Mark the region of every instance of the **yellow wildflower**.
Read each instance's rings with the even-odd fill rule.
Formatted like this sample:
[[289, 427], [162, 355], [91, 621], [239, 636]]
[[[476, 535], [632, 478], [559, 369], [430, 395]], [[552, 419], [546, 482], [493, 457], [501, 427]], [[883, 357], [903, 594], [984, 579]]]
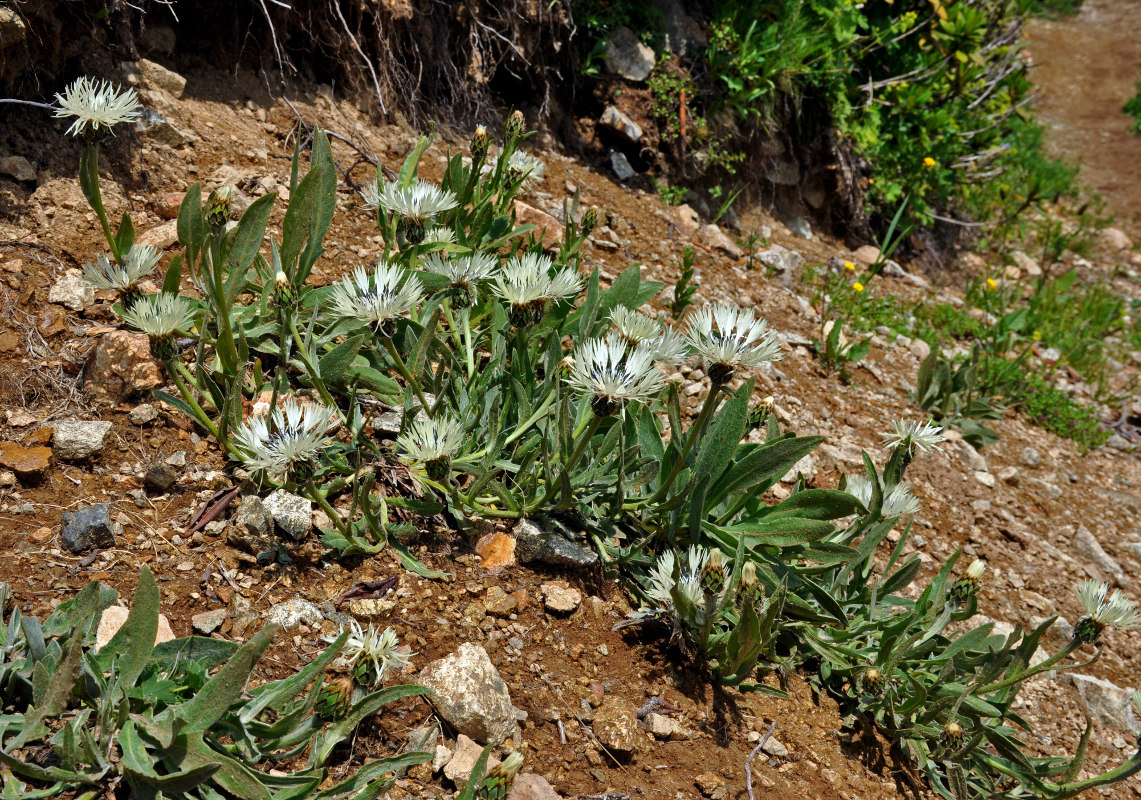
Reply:
[[923, 159], [923, 166], [929, 169], [933, 168], [937, 166], [937, 162], [932, 157], [928, 156]]
[[843, 263], [844, 268], [849, 271], [853, 271], [856, 269], [854, 264], [848, 260]]
[[997, 282], [992, 278], [986, 278], [986, 286], [988, 290], [992, 290], [997, 288]]
[[858, 293], [864, 291], [864, 285], [860, 282], [855, 282], [851, 287]]

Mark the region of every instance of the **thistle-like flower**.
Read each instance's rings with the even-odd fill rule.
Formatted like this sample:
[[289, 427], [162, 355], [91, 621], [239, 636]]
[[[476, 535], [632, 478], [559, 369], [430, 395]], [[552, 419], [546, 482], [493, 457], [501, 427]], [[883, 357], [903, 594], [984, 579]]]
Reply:
[[940, 449], [941, 444], [945, 441], [941, 427], [935, 426], [929, 421], [921, 423], [902, 420], [896, 420], [893, 424], [894, 430], [883, 434], [882, 446], [893, 450], [904, 445], [910, 458], [916, 448], [925, 453]]
[[420, 417], [414, 420], [408, 431], [397, 438], [397, 444], [402, 452], [401, 459], [412, 466], [423, 466], [429, 478], [438, 482], [446, 479], [450, 471], [451, 458], [462, 449], [464, 438], [463, 425], [454, 418], [443, 416], [437, 419], [431, 419]]
[[189, 327], [193, 320], [193, 314], [188, 303], [182, 298], [174, 295], [164, 293], [157, 295], [152, 295], [139, 299], [128, 309], [124, 309], [124, 320], [130, 325], [148, 336], [152, 355], [164, 363], [168, 362], [177, 355], [174, 339], [175, 333]]
[[519, 182], [520, 189], [526, 189], [540, 183], [545, 172], [545, 165], [542, 161], [516, 149], [510, 155], [506, 166], [507, 174], [512, 182]]
[[952, 721], [943, 726], [942, 737], [943, 742], [948, 749], [953, 750], [957, 749], [962, 745], [967, 735], [961, 725], [956, 722]]
[[366, 206], [373, 210], [380, 208], [397, 216], [405, 235], [412, 244], [418, 244], [424, 239], [426, 222], [438, 214], [456, 207], [458, 200], [452, 192], [444, 190], [427, 181], [420, 180], [408, 186], [402, 186], [396, 182], [386, 182], [382, 185], [369, 186], [363, 194]]
[[524, 757], [522, 753], [514, 751], [500, 764], [488, 771], [476, 793], [477, 800], [505, 800], [511, 792], [511, 787], [516, 775], [524, 763]]
[[765, 320], [757, 318], [751, 310], [724, 304], [703, 307], [693, 314], [686, 336], [691, 346], [709, 365], [708, 374], [715, 384], [729, 383], [738, 368], [753, 368], [763, 363], [778, 360], [781, 356], [778, 339]]
[[883, 691], [886, 682], [883, 673], [877, 668], [873, 666], [865, 670], [861, 677], [861, 681], [864, 691], [873, 695], [879, 695]]
[[864, 474], [856, 474], [847, 477], [846, 483], [844, 491], [856, 499], [867, 509], [872, 501], [873, 491], [873, 487], [871, 482]]
[[486, 157], [490, 144], [490, 140], [485, 125], [477, 125], [473, 134], [469, 147], [473, 160], [477, 162], [482, 160]]
[[[711, 552], [703, 547], [691, 545], [688, 551], [686, 560], [680, 566], [677, 587], [690, 605], [700, 609], [704, 604], [704, 592], [702, 586], [702, 577]], [[672, 593], [675, 583], [673, 575], [677, 561], [674, 551], [667, 550], [659, 557], [655, 566], [650, 572], [650, 586], [645, 594], [663, 609], [673, 609], [674, 605]]]
[[382, 260], [376, 265], [371, 278], [364, 267], [358, 266], [351, 277], [347, 277], [335, 287], [330, 296], [333, 315], [345, 319], [353, 319], [373, 325], [374, 329], [389, 336], [393, 332], [387, 329], [398, 318], [412, 310], [423, 298], [423, 288], [419, 279], [413, 275], [407, 275], [399, 266]]
[[152, 245], [133, 244], [124, 257], [122, 265], [117, 264], [105, 253], [99, 254], [95, 263], [87, 263], [83, 269], [83, 279], [89, 285], [97, 289], [113, 289], [122, 292], [124, 296], [124, 306], [128, 309], [142, 297], [136, 285], [141, 279], [150, 273], [161, 258], [161, 253]]
[[766, 424], [770, 416], [775, 405], [775, 398], [771, 395], [766, 397], [756, 406], [750, 409], [747, 421], [748, 429], [753, 430], [758, 429]]
[[428, 272], [446, 277], [449, 281], [449, 287], [457, 298], [455, 305], [461, 308], [474, 306], [478, 299], [477, 287], [479, 283], [490, 279], [495, 275], [499, 267], [498, 259], [485, 253], [478, 252], [467, 255], [450, 257], [433, 254], [426, 257], [423, 261], [424, 269]]
[[[411, 655], [398, 651], [399, 643], [396, 631], [389, 626], [382, 632], [378, 632], [374, 625], [370, 624], [366, 632], [356, 620], [350, 620], [350, 633], [345, 642], [341, 655], [344, 661], [350, 665], [354, 679], [360, 685], [370, 688], [380, 685], [391, 671], [402, 671], [410, 662]], [[336, 636], [323, 637], [326, 642], [336, 641]]]
[[521, 328], [539, 324], [543, 320], [548, 302], [557, 302], [577, 294], [583, 286], [583, 279], [570, 267], [564, 265], [551, 274], [553, 263], [549, 257], [536, 253], [526, 253], [509, 261], [495, 277], [494, 294], [511, 304], [509, 318], [512, 325]]
[[625, 306], [618, 305], [611, 312], [609, 319], [617, 330], [618, 334], [630, 347], [634, 347], [647, 340], [653, 339], [661, 335], [663, 328], [661, 321], [640, 313]]
[[315, 710], [318, 715], [327, 719], [336, 719], [342, 717], [352, 708], [354, 689], [353, 681], [349, 676], [339, 673], [325, 675], [322, 683], [315, 706]]
[[456, 240], [456, 234], [451, 228], [437, 225], [426, 228], [422, 244], [429, 245], [433, 244], [440, 245], [446, 245], [455, 244]]
[[914, 497], [907, 485], [901, 483], [893, 487], [884, 498], [882, 513], [885, 518], [892, 518], [916, 513], [920, 506], [918, 499]]
[[969, 566], [964, 576], [953, 584], [950, 593], [951, 599], [960, 604], [965, 603], [969, 598], [977, 593], [981, 586], [981, 579], [986, 567], [985, 562], [980, 559], [975, 559]]
[[291, 398], [267, 416], [257, 416], [247, 420], [232, 433], [232, 440], [241, 452], [243, 462], [252, 471], [264, 473], [276, 481], [283, 481], [292, 476], [299, 481], [308, 479], [320, 454], [329, 443], [329, 435], [339, 424], [339, 415], [336, 409], [320, 404], [299, 402]]
[[63, 95], [56, 94], [55, 118], [72, 117], [76, 118], [67, 131], [69, 135], [83, 134], [92, 139], [99, 139], [115, 125], [121, 122], [136, 120], [140, 113], [140, 103], [135, 90], [129, 88], [121, 91], [106, 80], [98, 80], [83, 76], [74, 81], [65, 91]]
[[1107, 627], [1130, 628], [1141, 626], [1141, 614], [1131, 600], [1116, 589], [1107, 599], [1108, 584], [1091, 579], [1087, 579], [1080, 584], [1077, 593], [1078, 599], [1086, 613], [1074, 626], [1074, 637], [1085, 643], [1095, 643]]
[[574, 352], [574, 364], [567, 382], [576, 392], [592, 396], [591, 408], [598, 417], [613, 416], [627, 401], [646, 402], [656, 396], [664, 384], [664, 380], [653, 359], [652, 345], [645, 343], [631, 349], [622, 339], [615, 336], [586, 340]]

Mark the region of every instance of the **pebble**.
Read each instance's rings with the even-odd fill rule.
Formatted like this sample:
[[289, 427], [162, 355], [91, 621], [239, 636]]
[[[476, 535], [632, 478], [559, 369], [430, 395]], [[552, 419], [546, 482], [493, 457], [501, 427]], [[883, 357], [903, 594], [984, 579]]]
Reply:
[[104, 447], [106, 439], [113, 429], [113, 423], [109, 421], [66, 420], [53, 424], [52, 446], [55, 456], [64, 461], [82, 461], [100, 453]]
[[558, 614], [569, 614], [577, 610], [581, 603], [582, 597], [580, 592], [561, 583], [551, 582], [542, 584], [541, 591], [544, 601], [544, 606], [547, 611]]
[[149, 424], [159, 417], [158, 410], [152, 404], [143, 404], [136, 407], [129, 412], [128, 418], [131, 423], [138, 426], [143, 426]]
[[193, 630], [200, 634], [208, 636], [220, 627], [225, 620], [227, 615], [227, 608], [219, 608], [193, 615], [191, 619]]

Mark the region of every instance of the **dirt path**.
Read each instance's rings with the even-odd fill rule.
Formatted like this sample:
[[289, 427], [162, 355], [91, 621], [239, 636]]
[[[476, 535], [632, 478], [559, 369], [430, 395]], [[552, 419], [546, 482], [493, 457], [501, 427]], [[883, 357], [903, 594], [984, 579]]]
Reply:
[[1028, 27], [1029, 49], [1033, 59], [1032, 78], [1041, 94], [1036, 109], [1050, 130], [1051, 148], [1082, 164], [1082, 177], [1106, 200], [1106, 211], [1117, 216], [1118, 224], [1135, 236], [1141, 232], [1141, 137], [1129, 132], [1130, 118], [1121, 111], [1141, 74], [1141, 38], [1136, 23], [1141, 14], [1141, 0], [1087, 0], [1078, 16], [1056, 20], [1034, 20]]

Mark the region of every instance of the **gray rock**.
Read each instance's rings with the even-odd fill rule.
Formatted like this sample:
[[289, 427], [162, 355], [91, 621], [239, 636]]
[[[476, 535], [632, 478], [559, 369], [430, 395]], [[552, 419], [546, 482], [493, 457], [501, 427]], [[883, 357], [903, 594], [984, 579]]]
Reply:
[[520, 731], [507, 687], [482, 646], [464, 642], [454, 654], [430, 663], [419, 673], [419, 682], [432, 690], [429, 699], [441, 717], [461, 733], [483, 743], [497, 745], [510, 738], [518, 740]]
[[1135, 558], [1141, 559], [1141, 542], [1132, 542], [1124, 544], [1125, 549]]
[[297, 596], [287, 601], [276, 604], [270, 608], [266, 615], [266, 624], [278, 624], [286, 631], [295, 629], [304, 623], [313, 627], [319, 626], [323, 618], [320, 608], [311, 602]]
[[1090, 531], [1083, 525], [1079, 524], [1072, 542], [1073, 548], [1076, 554], [1093, 563], [1100, 572], [1108, 576], [1112, 576], [1123, 585], [1127, 582], [1122, 568], [1118, 562], [1106, 552]]
[[915, 338], [911, 343], [909, 349], [915, 357], [921, 361], [925, 360], [930, 355], [931, 349], [929, 344], [923, 339]]
[[31, 164], [24, 156], [7, 156], [0, 159], [0, 172], [22, 182], [31, 182], [37, 179], [36, 173]]
[[579, 568], [593, 567], [598, 561], [597, 553], [580, 544], [568, 540], [555, 531], [542, 529], [532, 521], [524, 519], [516, 523], [512, 532], [516, 539], [516, 557], [520, 563], [540, 562], [555, 566]]
[[687, 14], [680, 0], [656, 0], [656, 7], [662, 18], [666, 33], [664, 46], [667, 51], [682, 56], [694, 53], [707, 45], [707, 39], [699, 23]]
[[131, 423], [138, 426], [144, 426], [152, 422], [158, 418], [158, 411], [154, 405], [148, 404], [142, 404], [129, 411], [128, 418]]
[[731, 239], [718, 225], [711, 223], [701, 227], [698, 232], [698, 239], [700, 243], [713, 250], [718, 251], [734, 259], [740, 259], [744, 254], [744, 250]]
[[1119, 450], [1126, 451], [1133, 449], [1133, 444], [1127, 439], [1119, 434], [1115, 433], [1109, 437], [1106, 443], [1108, 447]]
[[[443, 768], [444, 776], [460, 787], [467, 782], [482, 751], [482, 746], [461, 732], [457, 737], [456, 746], [451, 758]], [[501, 763], [499, 759], [493, 755], [489, 755], [485, 769], [490, 770]]]
[[609, 751], [619, 758], [629, 757], [635, 751], [638, 741], [638, 721], [635, 709], [629, 702], [619, 696], [608, 694], [597, 711], [592, 726], [593, 730], [600, 743]]
[[55, 304], [62, 305], [74, 311], [81, 311], [94, 303], [95, 297], [95, 290], [83, 280], [81, 271], [77, 269], [68, 269], [56, 280], [51, 285], [48, 295], [48, 301]]
[[163, 462], [169, 466], [181, 468], [186, 466], [187, 462], [185, 451], [176, 451], [176, 452], [165, 458]]
[[145, 59], [141, 59], [136, 63], [138, 74], [149, 87], [160, 89], [167, 92], [176, 98], [182, 98], [187, 82], [186, 78], [175, 72], [155, 62]]
[[999, 478], [1006, 483], [1013, 486], [1017, 486], [1020, 481], [1020, 472], [1017, 467], [1009, 466], [1002, 469], [998, 474]]
[[1034, 278], [1040, 277], [1042, 273], [1041, 268], [1035, 260], [1024, 252], [1020, 250], [1016, 250], [1012, 252], [1011, 257], [1014, 263], [1027, 277]]
[[996, 480], [994, 476], [988, 472], [979, 471], [975, 471], [973, 475], [977, 482], [989, 488], [993, 488], [995, 486]]
[[171, 147], [179, 147], [197, 141], [198, 137], [173, 125], [164, 117], [152, 108], [144, 108], [141, 112], [139, 117], [134, 123], [135, 131], [153, 140]]
[[970, 444], [964, 440], [960, 440], [958, 444], [960, 455], [966, 465], [970, 470], [978, 472], [985, 472], [989, 471], [986, 459]]
[[178, 474], [176, 469], [164, 463], [156, 463], [150, 467], [144, 477], [144, 487], [149, 491], [158, 494], [166, 493], [177, 480]]
[[1125, 251], [1132, 248], [1132, 243], [1127, 234], [1117, 228], [1110, 227], [1102, 230], [1101, 235], [1102, 242], [1110, 251]]
[[220, 627], [226, 619], [227, 613], [227, 608], [220, 608], [193, 615], [191, 619], [193, 631], [202, 635], [208, 636]]
[[390, 410], [379, 414], [372, 419], [371, 423], [375, 431], [379, 434], [384, 435], [388, 438], [394, 438], [400, 433], [403, 416], [401, 411]]
[[110, 514], [110, 504], [100, 503], [71, 512], [65, 512], [62, 516], [63, 527], [61, 537], [63, 548], [71, 552], [77, 553], [96, 548], [101, 549], [114, 547], [116, 543], [113, 524]]
[[617, 132], [631, 142], [637, 142], [643, 136], [643, 131], [639, 125], [626, 114], [611, 104], [606, 107], [599, 120], [601, 124]]
[[113, 422], [107, 421], [66, 420], [55, 424], [52, 441], [53, 450], [56, 457], [64, 461], [82, 461], [98, 454], [103, 448], [107, 437], [113, 429]]
[[813, 233], [810, 223], [804, 217], [797, 217], [790, 220], [787, 224], [789, 229], [795, 237], [811, 240], [813, 239]]
[[783, 283], [790, 283], [795, 280], [805, 261], [801, 254], [778, 245], [772, 244], [766, 249], [756, 254], [754, 260], [772, 269]]
[[312, 506], [311, 501], [288, 492], [282, 489], [277, 489], [264, 500], [264, 507], [268, 510], [281, 534], [294, 540], [299, 540], [303, 538], [310, 532], [312, 523]]
[[776, 185], [797, 186], [800, 181], [800, 173], [798, 164], [793, 160], [785, 158], [774, 158], [766, 162], [763, 168], [765, 178]]
[[612, 169], [619, 180], [626, 180], [634, 176], [636, 172], [625, 155], [619, 151], [612, 151], [609, 156]]
[[774, 737], [770, 737], [762, 747], [762, 751], [771, 756], [781, 758], [788, 756], [790, 751], [786, 746]]
[[520, 773], [516, 777], [506, 800], [562, 800], [561, 796], [554, 790], [546, 779], [534, 773]]
[[678, 741], [690, 738], [691, 734], [683, 728], [680, 722], [675, 718], [662, 714], [651, 712], [640, 721], [640, 726], [651, 733], [656, 739]]
[[656, 62], [654, 51], [642, 43], [629, 28], [623, 27], [612, 32], [606, 42], [604, 53], [609, 71], [631, 81], [644, 81], [652, 71]]
[[1141, 732], [1141, 728], [1130, 710], [1130, 690], [1092, 676], [1069, 672], [1064, 672], [1059, 675], [1060, 680], [1073, 686], [1077, 690], [1078, 701], [1085, 713], [1105, 726], [1136, 734]]

